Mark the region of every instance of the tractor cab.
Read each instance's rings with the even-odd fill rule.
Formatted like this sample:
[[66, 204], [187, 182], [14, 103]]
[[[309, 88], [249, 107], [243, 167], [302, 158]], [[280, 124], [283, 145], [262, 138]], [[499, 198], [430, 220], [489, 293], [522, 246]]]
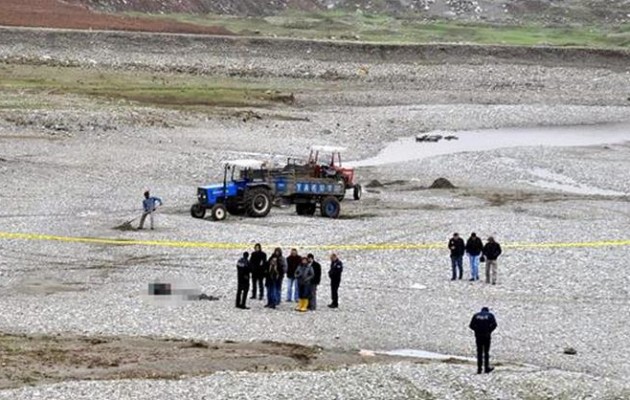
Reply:
[[355, 200], [360, 200], [362, 193], [361, 185], [355, 182], [354, 172], [354, 168], [344, 168], [342, 164], [341, 153], [347, 150], [343, 147], [329, 146], [321, 146], [317, 145], [311, 147], [308, 161], [308, 165], [313, 168], [313, 174], [315, 177], [326, 178], [343, 179], [346, 189], [353, 189], [353, 196]]

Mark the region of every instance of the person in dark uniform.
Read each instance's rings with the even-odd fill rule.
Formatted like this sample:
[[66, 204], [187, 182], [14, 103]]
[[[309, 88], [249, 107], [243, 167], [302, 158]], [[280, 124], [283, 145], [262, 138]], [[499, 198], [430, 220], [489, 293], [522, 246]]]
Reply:
[[308, 310], [315, 311], [317, 307], [317, 288], [321, 281], [321, 275], [322, 271], [321, 264], [314, 260], [314, 254], [308, 254], [307, 257], [308, 261], [312, 267], [314, 272], [314, 276], [311, 282], [311, 295], [308, 306]]
[[469, 326], [475, 333], [477, 352], [477, 373], [482, 374], [482, 368], [485, 373], [493, 372], [494, 368], [489, 365], [489, 352], [491, 344], [491, 334], [497, 328], [497, 323], [494, 315], [489, 310], [487, 307], [483, 307], [480, 312], [477, 313], [473, 316]]
[[331, 262], [330, 269], [328, 273], [329, 277], [331, 281], [331, 296], [332, 302], [327, 306], [330, 308], [338, 308], [338, 290], [340, 286], [343, 269], [343, 264], [334, 252], [330, 257]]
[[250, 259], [250, 263], [252, 283], [252, 294], [251, 299], [256, 299], [257, 295], [257, 288], [259, 292], [258, 298], [262, 300], [264, 296], [264, 279], [266, 274], [267, 264], [267, 255], [263, 252], [259, 243], [254, 246], [254, 251], [251, 255]]
[[463, 274], [463, 257], [466, 250], [466, 246], [464, 240], [457, 234], [459, 233], [454, 233], [452, 237], [448, 243], [448, 247], [450, 251], [450, 255], [452, 268], [452, 276], [451, 280], [457, 280], [457, 272], [459, 273], [458, 277], [461, 281]]
[[250, 309], [246, 305], [247, 296], [249, 289], [250, 270], [249, 259], [249, 252], [244, 252], [242, 256], [237, 263], [237, 275], [238, 283], [236, 301], [236, 307], [242, 309]]

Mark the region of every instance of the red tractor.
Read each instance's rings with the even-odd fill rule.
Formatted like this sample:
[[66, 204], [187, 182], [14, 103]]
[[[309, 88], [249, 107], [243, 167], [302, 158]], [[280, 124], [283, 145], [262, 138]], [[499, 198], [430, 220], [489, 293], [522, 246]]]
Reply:
[[321, 178], [328, 177], [334, 179], [342, 178], [346, 189], [353, 189], [353, 199], [360, 200], [362, 193], [362, 188], [360, 184], [355, 182], [354, 178], [354, 168], [344, 168], [342, 165], [341, 154], [346, 148], [330, 146], [311, 146], [308, 164], [314, 167], [314, 175]]

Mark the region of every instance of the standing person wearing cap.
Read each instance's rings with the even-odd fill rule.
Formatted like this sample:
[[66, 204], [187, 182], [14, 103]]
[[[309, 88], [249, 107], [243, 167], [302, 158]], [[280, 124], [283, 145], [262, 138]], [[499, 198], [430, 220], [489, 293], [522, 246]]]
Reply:
[[246, 305], [247, 296], [249, 289], [250, 270], [249, 259], [249, 252], [244, 252], [242, 256], [237, 263], [237, 277], [238, 281], [236, 301], [236, 307], [242, 309], [250, 309]]
[[338, 308], [338, 291], [340, 286], [343, 269], [343, 264], [334, 252], [330, 257], [331, 262], [330, 267], [328, 274], [331, 281], [331, 304], [328, 305], [329, 308]]
[[156, 210], [158, 206], [162, 206], [163, 202], [160, 198], [151, 196], [148, 190], [144, 192], [143, 209], [143, 213], [141, 217], [139, 225], [138, 230], [142, 230], [147, 216], [149, 216], [150, 222], [150, 229], [153, 230], [154, 228], [154, 218], [153, 214]]
[[258, 299], [262, 300], [264, 296], [264, 279], [266, 274], [267, 264], [267, 255], [262, 250], [260, 243], [257, 243], [254, 247], [254, 251], [251, 255], [250, 259], [250, 263], [252, 282], [252, 294], [251, 299], [256, 299], [258, 292], [259, 296]]
[[483, 243], [481, 239], [473, 232], [470, 236], [466, 243], [466, 252], [468, 255], [470, 264], [471, 272], [471, 276], [470, 281], [474, 281], [479, 280], [479, 268], [480, 258], [483, 248]]
[[311, 296], [309, 300], [308, 309], [312, 311], [315, 311], [317, 307], [317, 290], [318, 286], [321, 282], [321, 278], [322, 270], [321, 264], [314, 260], [314, 254], [308, 254], [307, 257], [308, 261], [312, 268], [314, 272], [314, 276], [311, 282]]
[[477, 349], [477, 373], [481, 374], [483, 370], [486, 374], [491, 372], [495, 369], [489, 365], [489, 352], [491, 344], [491, 334], [497, 328], [497, 323], [494, 315], [489, 311], [488, 307], [483, 307], [480, 312], [474, 314], [470, 323], [469, 328], [475, 332], [476, 345]]
[[451, 280], [462, 279], [463, 271], [463, 257], [466, 251], [466, 247], [464, 241], [458, 234], [459, 233], [454, 233], [452, 237], [448, 243], [448, 247], [450, 251], [451, 264], [452, 268], [452, 276]]
[[483, 254], [486, 260], [486, 266], [485, 270], [486, 274], [486, 283], [492, 283], [492, 285], [496, 285], [497, 275], [497, 269], [498, 265], [497, 261], [498, 257], [502, 254], [502, 250], [500, 245], [492, 236], [488, 237], [486, 245], [483, 248]]

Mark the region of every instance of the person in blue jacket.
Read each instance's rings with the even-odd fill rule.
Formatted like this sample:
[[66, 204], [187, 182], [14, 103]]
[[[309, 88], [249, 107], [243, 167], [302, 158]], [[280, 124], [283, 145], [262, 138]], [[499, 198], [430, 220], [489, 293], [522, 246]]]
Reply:
[[149, 191], [144, 191], [143, 209], [143, 213], [141, 218], [138, 229], [142, 231], [147, 215], [150, 219], [150, 229], [153, 230], [154, 228], [154, 220], [153, 213], [156, 211], [157, 207], [162, 205], [163, 203], [161, 199], [157, 197], [152, 197]]

